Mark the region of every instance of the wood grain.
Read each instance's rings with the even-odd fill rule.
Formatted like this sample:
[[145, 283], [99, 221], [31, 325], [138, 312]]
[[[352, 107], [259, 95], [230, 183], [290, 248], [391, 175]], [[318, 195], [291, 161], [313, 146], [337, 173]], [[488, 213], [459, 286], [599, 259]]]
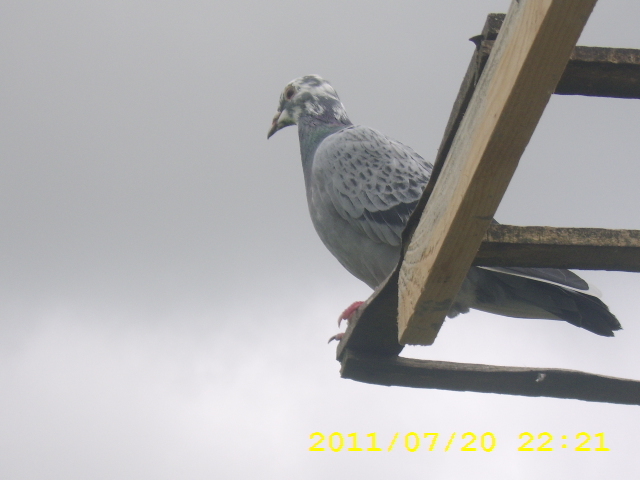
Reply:
[[399, 276], [399, 296], [398, 337], [401, 344], [432, 344], [470, 266], [522, 154], [557, 83], [596, 0], [519, 0], [512, 3], [485, 69], [452, 146], [440, 176], [407, 250]]
[[631, 98], [640, 99], [640, 50], [634, 49], [577, 46], [571, 56], [564, 73], [556, 88], [554, 93], [562, 95], [576, 95], [595, 96], [615, 98]]
[[640, 230], [616, 230], [589, 228], [559, 228], [539, 226], [522, 227], [509, 225], [491, 225], [487, 231], [473, 264], [481, 266], [522, 267], [537, 267], [640, 272]]
[[348, 350], [343, 355], [341, 377], [379, 385], [461, 391], [506, 394], [536, 397], [549, 397], [621, 404], [640, 405], [640, 382], [637, 381], [562, 369], [511, 367], [411, 359], [394, 356], [380, 356], [363, 354]]

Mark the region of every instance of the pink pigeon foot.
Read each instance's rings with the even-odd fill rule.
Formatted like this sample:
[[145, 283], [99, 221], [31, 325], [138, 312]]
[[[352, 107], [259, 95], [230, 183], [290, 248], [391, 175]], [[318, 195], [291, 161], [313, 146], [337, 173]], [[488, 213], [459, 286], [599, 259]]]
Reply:
[[[345, 320], [349, 321], [352, 316], [357, 310], [364, 302], [360, 301], [356, 301], [350, 305], [347, 309], [345, 309], [339, 317], [338, 322], [338, 326], [340, 327], [342, 321]], [[340, 341], [343, 337], [345, 333], [338, 333], [330, 338], [328, 342], [329, 343], [334, 340]]]
[[364, 302], [360, 301], [356, 301], [343, 311], [338, 320], [338, 326], [340, 327], [342, 321], [345, 320], [349, 321], [351, 317], [355, 312]]

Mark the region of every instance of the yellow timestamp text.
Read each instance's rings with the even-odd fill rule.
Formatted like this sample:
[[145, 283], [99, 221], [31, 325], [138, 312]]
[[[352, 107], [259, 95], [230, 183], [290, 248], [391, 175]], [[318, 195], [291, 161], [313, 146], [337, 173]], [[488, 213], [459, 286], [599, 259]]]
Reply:
[[[379, 441], [378, 434], [374, 432], [362, 435], [356, 432], [345, 434], [337, 431], [327, 435], [321, 432], [314, 432], [309, 435], [312, 443], [308, 451], [319, 452], [324, 451], [373, 452], [392, 451], [396, 449], [402, 449], [409, 452], [426, 451], [436, 451], [493, 452], [499, 444], [496, 436], [493, 432], [476, 433], [472, 432], [444, 434], [433, 432], [420, 433], [416, 432], [409, 432], [405, 434], [398, 432]], [[611, 451], [605, 445], [605, 433], [592, 434], [581, 432], [571, 436], [563, 435], [553, 435], [547, 431], [535, 434], [528, 432], [522, 432], [516, 441], [512, 439], [508, 443], [507, 449], [513, 447], [516, 451], [527, 452], [548, 452], [556, 450], [570, 450], [580, 452], [592, 451], [599, 452]]]

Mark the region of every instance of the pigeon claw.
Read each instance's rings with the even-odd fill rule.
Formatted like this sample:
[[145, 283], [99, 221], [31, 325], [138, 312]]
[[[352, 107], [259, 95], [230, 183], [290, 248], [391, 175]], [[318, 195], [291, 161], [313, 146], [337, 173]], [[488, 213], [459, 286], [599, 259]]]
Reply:
[[344, 336], [344, 332], [342, 332], [337, 334], [336, 334], [329, 338], [328, 343], [330, 343], [335, 340], [338, 341], [342, 340], [343, 336]]
[[[364, 302], [360, 301], [355, 301], [357, 302], [352, 303], [349, 307], [342, 312], [338, 319], [338, 327], [340, 327], [342, 321], [345, 320], [349, 321], [353, 315]], [[329, 339], [328, 343], [330, 343], [334, 340], [341, 341], [345, 333], [339, 333], [334, 335]]]
[[356, 311], [364, 302], [360, 301], [357, 301], [353, 303], [342, 312], [338, 319], [338, 327], [340, 327], [342, 321], [345, 320], [349, 321], [351, 317]]

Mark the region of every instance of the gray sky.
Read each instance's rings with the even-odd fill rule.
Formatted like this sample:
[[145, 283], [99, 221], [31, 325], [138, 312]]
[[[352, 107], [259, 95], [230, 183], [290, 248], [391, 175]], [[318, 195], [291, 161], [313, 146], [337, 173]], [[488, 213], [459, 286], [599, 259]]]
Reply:
[[[433, 159], [474, 45], [466, 40], [480, 31], [487, 13], [507, 11], [509, 1], [293, 1], [251, 2], [126, 0], [110, 2], [5, 0], [0, 11], [0, 159], [0, 479], [303, 479], [389, 478], [389, 473], [440, 478], [629, 478], [640, 466], [637, 448], [639, 408], [561, 400], [379, 387], [340, 379], [334, 346], [325, 341], [336, 332], [335, 317], [352, 301], [366, 298], [371, 291], [337, 263], [319, 241], [308, 218], [295, 126], [265, 140], [281, 89], [294, 77], [316, 72], [333, 82], [354, 122], [377, 128]], [[639, 229], [640, 101], [557, 96], [552, 98], [496, 217], [502, 223]], [[613, 272], [584, 272], [584, 277], [596, 283], [625, 328], [610, 340], [562, 323], [511, 319], [475, 312], [447, 321], [434, 347], [406, 348], [404, 356], [520, 366], [562, 367], [640, 379], [639, 275]], [[309, 452], [311, 432], [376, 434], [386, 447], [395, 432], [494, 433], [499, 443], [493, 452], [433, 451]], [[640, 4], [635, 0], [607, 0], [597, 5], [579, 44], [640, 48]], [[559, 436], [604, 432], [610, 452], [578, 452], [558, 448]], [[520, 432], [553, 433], [555, 452], [518, 452]]]

